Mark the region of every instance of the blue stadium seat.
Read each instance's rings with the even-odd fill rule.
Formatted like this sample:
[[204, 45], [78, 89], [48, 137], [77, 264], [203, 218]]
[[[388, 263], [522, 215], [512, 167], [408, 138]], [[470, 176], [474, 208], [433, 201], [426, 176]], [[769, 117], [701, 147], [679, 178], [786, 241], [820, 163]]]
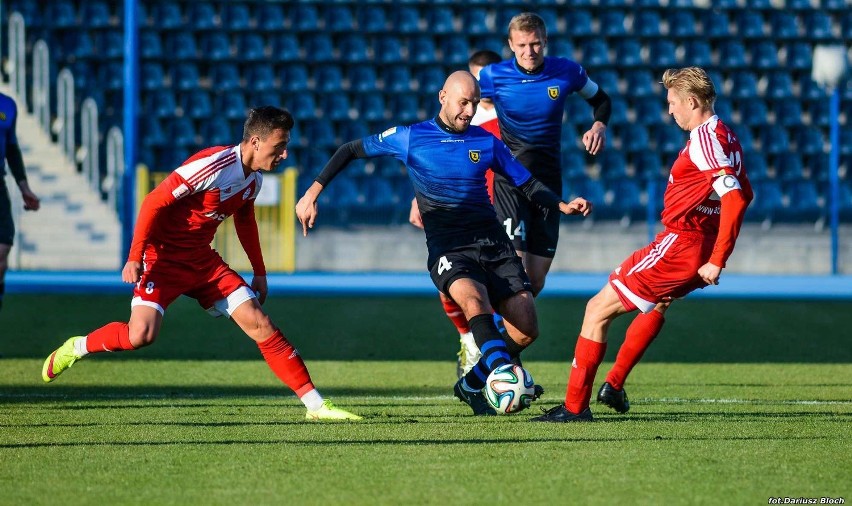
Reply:
[[[587, 10], [578, 8], [570, 10], [565, 13], [567, 30], [567, 35], [573, 37], [586, 37], [594, 34], [593, 23], [593, 15]], [[499, 29], [503, 27], [496, 27]]]
[[746, 211], [746, 219], [751, 220], [768, 221], [772, 221], [775, 215], [783, 211], [784, 205], [784, 198], [779, 181], [771, 179], [759, 180], [753, 182], [754, 197], [753, 201]]
[[767, 98], [775, 100], [792, 98], [794, 94], [792, 80], [790, 74], [786, 71], [777, 71], [768, 75], [764, 94]]
[[773, 42], [766, 40], [756, 42], [756, 43], [750, 46], [750, 67], [764, 71], [775, 69], [779, 67], [778, 56], [778, 50]]
[[574, 46], [570, 39], [558, 37], [556, 38], [552, 38], [548, 37], [548, 54], [554, 56], [558, 56], [573, 59]]
[[795, 99], [784, 98], [772, 101], [771, 107], [774, 112], [775, 118], [775, 122], [781, 125], [786, 126], [798, 125], [802, 123], [802, 119], [803, 113], [800, 101]]
[[[140, 60], [145, 61], [143, 60], [161, 59], [163, 56], [163, 50], [161, 40], [159, 35], [156, 31], [140, 30], [138, 43]], [[123, 39], [121, 45], [123, 55]]]
[[743, 164], [745, 168], [747, 176], [751, 182], [763, 181], [769, 177], [767, 163], [765, 158], [762, 153], [753, 150], [743, 151]]
[[782, 156], [778, 156], [776, 161], [777, 171], [778, 172], [777, 177], [784, 181], [798, 181], [805, 178], [805, 174], [801, 157], [796, 153], [786, 153]]
[[840, 154], [844, 156], [847, 155], [852, 154], [852, 126], [843, 126], [839, 128], [838, 137], [838, 143], [840, 147]]
[[818, 10], [814, 10], [805, 14], [806, 37], [814, 41], [825, 41], [836, 38], [832, 33], [831, 18], [827, 13]]
[[632, 98], [636, 97], [659, 96], [654, 84], [654, 80], [651, 75], [650, 70], [630, 70], [625, 73], [627, 95]]
[[758, 97], [753, 97], [738, 101], [736, 108], [740, 114], [740, 123], [751, 127], [759, 126], [768, 123], [768, 110], [765, 101]]
[[737, 36], [747, 39], [761, 39], [765, 36], [763, 28], [764, 20], [760, 12], [751, 10], [740, 10], [735, 16], [735, 21], [738, 28], [737, 31]]
[[326, 93], [339, 92], [343, 90], [343, 75], [342, 70], [339, 66], [331, 64], [328, 64], [315, 67], [313, 75], [314, 77], [314, 90]]
[[309, 85], [309, 80], [307, 67], [305, 65], [293, 63], [283, 67], [283, 72], [282, 87], [284, 91], [291, 92], [297, 92], [307, 90]]
[[812, 50], [809, 44], [802, 42], [793, 42], [787, 45], [785, 53], [786, 54], [785, 63], [785, 68], [795, 71], [801, 71], [810, 70], [812, 66]]
[[646, 149], [645, 151], [639, 152], [631, 156], [633, 160], [635, 177], [641, 179], [660, 179], [664, 176], [666, 168], [661, 162], [659, 156], [656, 152]]
[[[488, 13], [484, 7], [466, 7], [462, 13], [462, 25], [464, 28], [466, 33], [472, 35], [480, 35], [493, 33], [493, 30], [487, 25]], [[562, 53], [554, 53], [558, 55]]]
[[202, 35], [200, 40], [202, 53], [204, 58], [214, 61], [213, 62], [231, 59], [232, 56], [230, 38], [226, 34], [220, 31], [212, 31]]
[[272, 32], [279, 32], [285, 29], [285, 16], [283, 6], [280, 4], [272, 2], [263, 2], [258, 7], [257, 22], [258, 20], [258, 28], [263, 31]]
[[418, 92], [421, 94], [433, 94], [437, 95], [438, 91], [442, 88], [446, 77], [443, 67], [435, 65], [430, 65], [418, 69], [415, 75], [415, 81], [419, 84]]
[[[211, 98], [209, 93], [203, 90], [194, 90], [194, 91], [182, 94], [181, 101], [181, 106], [184, 116], [194, 119], [207, 119], [212, 118], [212, 114], [213, 110]], [[174, 109], [171, 113], [174, 114]]]
[[31, 2], [25, 1], [11, 4], [11, 5], [4, 4], [5, 9], [8, 9], [8, 12], [16, 12], [22, 15], [28, 30], [43, 27], [48, 13], [42, 13], [42, 10], [36, 2]]
[[54, 57], [60, 60], [74, 61], [91, 59], [95, 56], [96, 48], [91, 36], [87, 31], [70, 30], [65, 32], [60, 36], [61, 46], [54, 48]]
[[361, 93], [364, 92], [375, 92], [378, 88], [377, 84], [378, 80], [374, 65], [354, 65], [347, 68], [348, 91]]
[[615, 52], [615, 57], [620, 67], [637, 67], [643, 65], [641, 53], [642, 53], [642, 45], [637, 39], [631, 38], [625, 38], [619, 40], [616, 45]]
[[291, 29], [299, 33], [317, 33], [320, 29], [320, 17], [315, 5], [307, 3], [300, 2], [293, 7], [290, 13], [292, 22]]
[[436, 116], [440, 108], [440, 104], [437, 96], [437, 92], [433, 92], [429, 93], [419, 93], [419, 103], [420, 109], [424, 111], [426, 118], [432, 118]]
[[[241, 33], [237, 40], [237, 45], [239, 58], [244, 61], [256, 62], [267, 61], [266, 55], [265, 40], [261, 34], [253, 32]], [[322, 56], [319, 48], [309, 45], [309, 50], [315, 50]], [[315, 60], [318, 61], [326, 61], [324, 60]], [[313, 57], [315, 53], [311, 53]]]
[[728, 14], [724, 10], [708, 9], [703, 12], [701, 24], [702, 24], [702, 31], [705, 38], [716, 39], [726, 39], [730, 34]]
[[[151, 90], [158, 89], [164, 86], [165, 75], [163, 67], [160, 63], [142, 63], [140, 67], [141, 89], [144, 90]], [[116, 75], [121, 77], [123, 83], [123, 70], [116, 72], [121, 66], [110, 72], [110, 76], [114, 78]]]
[[760, 9], [765, 10], [772, 9], [773, 7], [771, 0], [747, 0], [745, 3], [745, 7], [751, 9]]
[[364, 138], [372, 134], [364, 121], [358, 120], [350, 120], [341, 122], [338, 130], [342, 143]]
[[673, 67], [677, 65], [676, 47], [673, 41], [666, 39], [658, 39], [650, 42], [649, 47], [649, 51], [648, 62], [650, 66], [660, 69]]
[[188, 4], [187, 11], [187, 17], [191, 22], [192, 29], [201, 31], [208, 30], [213, 30], [218, 28], [220, 23], [220, 17], [211, 3], [204, 1], [199, 1]]
[[665, 123], [658, 125], [655, 129], [655, 134], [656, 148], [657, 152], [666, 154], [677, 153], [685, 146], [686, 138], [686, 133], [673, 123]]
[[446, 37], [441, 41], [442, 63], [445, 65], [457, 66], [466, 68], [470, 53], [472, 52], [465, 37]]
[[797, 22], [796, 17], [793, 13], [779, 10], [776, 10], [771, 13], [770, 22], [771, 22], [772, 36], [776, 39], [795, 39], [800, 36], [799, 29]]
[[369, 62], [368, 45], [366, 40], [360, 33], [348, 33], [342, 37], [339, 43], [340, 55], [340, 60], [348, 64]]
[[663, 115], [666, 111], [666, 105], [664, 100], [656, 96], [647, 96], [649, 97], [633, 99], [632, 101], [635, 114], [635, 121], [639, 124], [650, 126], [663, 123], [664, 119]]
[[222, 18], [227, 29], [231, 31], [246, 31], [252, 29], [252, 17], [248, 5], [243, 2], [225, 2]]
[[[557, 13], [556, 9], [552, 7], [544, 6], [544, 2], [539, 2], [539, 6], [534, 10], [543, 20], [546, 27], [556, 33], [561, 33], [562, 20], [562, 16]], [[497, 27], [501, 33], [506, 33], [508, 26], [508, 21], [505, 25]]]
[[210, 72], [211, 87], [215, 90], [232, 90], [241, 88], [241, 77], [238, 69], [236, 65], [232, 63], [217, 63], [215, 66], [211, 67]]
[[151, 12], [151, 18], [155, 20], [157, 28], [163, 30], [168, 30], [179, 29], [185, 26], [179, 4], [170, 2], [157, 2], [153, 4]]
[[625, 156], [621, 151], [611, 150], [606, 150], [595, 156], [595, 162], [600, 166], [600, 177], [606, 181], [621, 179], [628, 177], [627, 172], [627, 165]]
[[585, 67], [597, 67], [609, 65], [610, 61], [609, 62], [608, 48], [606, 44], [602, 39], [596, 38], [586, 39], [582, 46], [582, 51], [583, 55], [582, 60]]
[[796, 144], [795, 152], [801, 155], [812, 155], [824, 151], [824, 141], [821, 129], [811, 126], [799, 125], [792, 127], [792, 136]]
[[620, 132], [621, 142], [621, 151], [629, 155], [635, 153], [647, 150], [649, 145], [649, 138], [647, 130], [643, 125], [635, 123], [628, 123], [622, 127]]
[[334, 46], [330, 36], [324, 33], [315, 33], [310, 35], [306, 36], [306, 54], [310, 55], [312, 62], [319, 63], [329, 62], [334, 60]]
[[772, 155], [786, 153], [789, 147], [789, 138], [786, 130], [783, 126], [775, 124], [767, 124], [761, 130], [761, 149], [763, 153]]
[[617, 37], [627, 35], [627, 31], [625, 24], [626, 15], [624, 11], [616, 9], [608, 9], [599, 14], [600, 23], [599, 34], [606, 37]]
[[231, 120], [241, 120], [245, 118], [248, 108], [243, 93], [236, 90], [217, 94], [214, 100], [214, 105], [216, 112], [216, 116]]
[[326, 7], [323, 17], [325, 21], [325, 30], [335, 33], [345, 32], [347, 33], [353, 31], [355, 27], [355, 18], [351, 10], [348, 5], [343, 5], [337, 4]]
[[577, 197], [582, 197], [592, 202], [595, 207], [595, 213], [599, 215], [604, 213], [598, 214], [598, 210], [605, 210], [606, 190], [601, 180], [587, 177], [582, 179], [576, 179], [570, 182], [563, 180], [563, 186], [562, 195], [569, 201]]
[[729, 39], [721, 42], [719, 46], [719, 65], [725, 68], [738, 69], [747, 67], [746, 52], [743, 43], [736, 39]]
[[252, 91], [264, 91], [278, 88], [275, 73], [273, 67], [264, 65], [253, 66], [248, 67], [246, 73], [246, 82]]
[[[596, 70], [593, 75], [589, 75], [589, 78], [599, 85], [600, 88], [610, 95], [618, 95], [620, 90], [618, 73], [612, 69]], [[630, 92], [629, 87], [628, 89], [628, 95]]]
[[628, 111], [627, 101], [619, 96], [615, 96], [611, 98], [611, 115], [609, 123], [611, 126], [627, 123], [628, 117], [627, 113]]
[[198, 50], [194, 35], [190, 32], [181, 31], [177, 31], [168, 35], [166, 41], [166, 46], [170, 60], [187, 61], [195, 61], [198, 57]]
[[334, 131], [331, 122], [325, 119], [309, 119], [302, 122], [301, 127], [304, 137], [309, 139], [310, 146], [320, 148], [336, 148], [337, 144]]
[[841, 37], [845, 40], [852, 40], [852, 12], [847, 10], [843, 15], [840, 26], [841, 30]]
[[395, 19], [392, 27], [397, 33], [406, 34], [420, 33], [420, 19], [418, 10], [414, 6], [403, 5], [395, 8]]
[[757, 80], [754, 74], [749, 71], [741, 71], [732, 74], [729, 96], [734, 99], [746, 99], [756, 97], [758, 96], [757, 85]]
[[193, 122], [190, 118], [184, 117], [176, 117], [169, 120], [169, 142], [175, 146], [182, 147], [197, 146], [197, 133]]
[[388, 29], [388, 21], [385, 8], [381, 5], [377, 4], [369, 4], [362, 7], [359, 17], [359, 31], [363, 33], [385, 33]]
[[[116, 61], [112, 61], [102, 65], [98, 65], [98, 86], [106, 91], [121, 91], [124, 89], [123, 64]], [[163, 82], [162, 67], [159, 67], [160, 73], [158, 76], [141, 76], [140, 87], [143, 91], [154, 89], [158, 89], [163, 86]], [[152, 80], [157, 78], [160, 77], [155, 86]], [[148, 68], [144, 64], [142, 68]]]
[[753, 139], [752, 130], [748, 127], [744, 125], [740, 125], [731, 125], [744, 151], [750, 151], [754, 150], [754, 143]]
[[419, 121], [418, 103], [415, 98], [410, 94], [397, 94], [390, 97], [388, 106], [392, 113], [393, 118], [401, 124], [410, 124]]
[[383, 65], [397, 64], [402, 62], [402, 44], [398, 37], [393, 35], [386, 35], [375, 38], [373, 42], [373, 52], [376, 63]]
[[642, 191], [639, 181], [632, 178], [623, 178], [619, 179], [606, 181], [607, 188], [612, 192], [613, 196], [611, 206], [612, 210], [617, 218], [624, 219], [635, 219], [642, 218], [647, 212], [646, 206], [641, 202]]
[[109, 7], [104, 1], [96, 0], [89, 0], [81, 4], [82, 14], [81, 19], [84, 20], [86, 25], [91, 28], [106, 28], [114, 25]]
[[272, 42], [272, 55], [276, 60], [285, 62], [292, 61], [301, 61], [301, 46], [296, 35], [289, 33], [278, 33], [273, 35]]
[[385, 104], [383, 95], [375, 93], [370, 93], [357, 96], [356, 107], [359, 113], [359, 120], [370, 122], [376, 122], [384, 119], [385, 113]]
[[75, 6], [72, 2], [64, 0], [55, 0], [48, 5], [48, 8], [46, 18], [54, 28], [69, 28], [77, 26], [77, 14]]
[[[250, 92], [247, 103], [249, 107], [254, 108], [267, 105], [271, 106], [282, 107], [283, 103], [281, 96], [278, 89], [269, 89], [265, 90], [254, 90]], [[291, 143], [293, 143], [293, 139], [291, 135]]]
[[585, 177], [586, 172], [585, 163], [585, 157], [584, 153], [575, 148], [576, 149], [563, 149], [561, 157], [562, 179], [570, 181], [579, 178]]
[[194, 144], [186, 146], [170, 146], [157, 149], [156, 163], [155, 168], [159, 171], [169, 172], [179, 167], [198, 149]]
[[696, 27], [699, 25], [692, 12], [693, 11], [682, 9], [673, 9], [668, 17], [669, 37], [691, 39], [697, 35]]
[[428, 35], [421, 35], [409, 38], [408, 48], [409, 60], [410, 61], [417, 64], [427, 64], [437, 62], [437, 57], [435, 44], [433, 38]]
[[828, 103], [828, 95], [827, 91], [813, 80], [809, 74], [801, 77], [799, 83], [799, 98], [804, 101], [813, 103], [814, 102], [821, 102], [827, 105]]
[[814, 222], [823, 215], [823, 211], [816, 182], [811, 180], [800, 180], [792, 182], [787, 185], [787, 190], [790, 206], [791, 219], [798, 221]]
[[718, 97], [714, 105], [714, 109], [717, 116], [723, 120], [723, 121], [728, 122], [733, 119], [733, 110], [732, 106], [731, 101], [726, 98], [722, 97]]
[[381, 80], [383, 89], [385, 93], [405, 93], [411, 90], [411, 75], [409, 67], [405, 65], [394, 65], [392, 66], [386, 66], [382, 68]]
[[291, 95], [287, 101], [286, 107], [297, 121], [301, 121], [315, 118], [317, 115], [317, 111], [316, 100], [314, 94], [309, 92], [303, 92], [296, 95]]
[[[592, 120], [592, 110], [586, 101], [580, 98], [579, 95], [572, 95], [567, 98], [565, 103], [566, 107], [565, 116], [568, 122], [575, 124], [584, 124]], [[572, 135], [572, 139], [571, 142], [577, 142]], [[609, 94], [612, 98], [612, 93]]]
[[236, 143], [240, 138], [234, 135], [231, 131], [229, 122], [223, 121], [204, 121], [201, 126], [201, 134], [206, 145], [215, 146], [226, 146]]
[[641, 10], [634, 16], [632, 26], [632, 34], [641, 37], [657, 37], [661, 35], [661, 31], [662, 21], [659, 14], [656, 10]]
[[449, 34], [455, 32], [453, 21], [453, 12], [449, 7], [443, 6], [438, 6], [434, 5], [428, 5], [425, 16], [430, 33], [439, 34]]
[[146, 114], [151, 114], [157, 118], [175, 117], [176, 113], [177, 105], [174, 92], [170, 89], [166, 88], [159, 88], [150, 90], [142, 95], [142, 99], [143, 109]]
[[323, 119], [327, 121], [336, 121], [349, 120], [352, 107], [348, 95], [344, 93], [326, 93], [321, 95], [320, 108], [323, 113]]

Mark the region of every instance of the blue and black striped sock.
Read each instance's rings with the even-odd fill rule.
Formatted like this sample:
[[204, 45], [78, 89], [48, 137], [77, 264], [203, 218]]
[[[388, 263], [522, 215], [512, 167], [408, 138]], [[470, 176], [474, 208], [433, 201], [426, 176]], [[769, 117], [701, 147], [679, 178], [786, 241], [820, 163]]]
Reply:
[[463, 384], [468, 390], [477, 391], [483, 388], [488, 374], [501, 365], [509, 363], [511, 359], [505, 343], [494, 322], [492, 315], [488, 314], [476, 315], [469, 320], [471, 331], [481, 352], [481, 357], [478, 363], [464, 377]]

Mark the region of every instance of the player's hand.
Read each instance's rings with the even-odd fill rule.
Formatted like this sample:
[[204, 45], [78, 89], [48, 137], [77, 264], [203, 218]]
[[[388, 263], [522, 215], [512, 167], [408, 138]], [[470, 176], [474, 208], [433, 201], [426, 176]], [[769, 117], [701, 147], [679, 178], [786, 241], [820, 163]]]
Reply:
[[261, 276], [255, 275], [252, 280], [251, 287], [255, 293], [258, 299], [258, 302], [262, 305], [265, 301], [267, 297], [268, 293], [268, 284], [267, 277], [264, 275]]
[[416, 198], [412, 199], [409, 217], [409, 222], [416, 227], [422, 229], [424, 228], [421, 215], [419, 209]]
[[697, 273], [702, 280], [709, 285], [718, 285], [722, 269], [722, 267], [717, 266], [709, 262], [700, 267]]
[[142, 270], [142, 266], [140, 262], [129, 260], [125, 265], [122, 271], [122, 280], [127, 283], [135, 283], [139, 281], [141, 274]]
[[581, 197], [577, 197], [569, 203], [560, 203], [559, 209], [563, 214], [570, 215], [580, 214], [584, 216], [588, 216], [592, 209], [592, 203]]
[[28, 188], [21, 188], [21, 193], [24, 205], [24, 209], [30, 211], [37, 211], [40, 207], [40, 201], [38, 197]]
[[318, 206], [315, 198], [310, 196], [306, 193], [298, 202], [295, 209], [297, 217], [303, 228], [303, 236], [307, 237], [308, 229], [313, 227], [318, 211]]
[[600, 122], [595, 122], [589, 130], [585, 132], [582, 139], [584, 146], [588, 153], [595, 155], [602, 151], [604, 149], [606, 142], [606, 125]]

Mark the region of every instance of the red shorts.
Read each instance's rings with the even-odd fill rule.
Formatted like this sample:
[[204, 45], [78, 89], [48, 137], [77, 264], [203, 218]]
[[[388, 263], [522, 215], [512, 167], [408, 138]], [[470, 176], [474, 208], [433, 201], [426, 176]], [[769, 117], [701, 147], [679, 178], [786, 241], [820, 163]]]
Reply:
[[189, 257], [178, 255], [158, 256], [155, 247], [146, 247], [143, 263], [143, 272], [139, 282], [135, 285], [132, 306], [141, 304], [153, 307], [163, 313], [166, 307], [181, 295], [186, 295], [197, 300], [203, 308], [218, 316], [220, 313], [214, 310], [222, 305], [221, 301], [226, 300], [242, 287], [247, 287], [239, 292], [253, 295], [242, 277], [225, 263], [221, 256], [212, 249]]
[[653, 309], [656, 304], [670, 298], [678, 298], [707, 285], [697, 274], [698, 269], [708, 261], [715, 243], [715, 236], [709, 236], [701, 233], [666, 230], [656, 236], [654, 242], [632, 254], [610, 275], [609, 280], [627, 311], [638, 309], [646, 313]]

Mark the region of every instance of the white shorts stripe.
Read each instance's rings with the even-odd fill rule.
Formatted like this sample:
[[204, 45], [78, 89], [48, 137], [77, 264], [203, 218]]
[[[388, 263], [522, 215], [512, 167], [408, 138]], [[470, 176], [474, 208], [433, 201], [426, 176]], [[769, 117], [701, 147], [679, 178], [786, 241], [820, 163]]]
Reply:
[[637, 307], [642, 313], [648, 313], [656, 307], [656, 303], [654, 302], [648, 301], [640, 297], [628, 289], [618, 278], [611, 280], [612, 285]]
[[635, 272], [643, 270], [652, 267], [663, 257], [670, 246], [674, 243], [678, 236], [674, 233], [669, 233], [664, 239], [649, 252], [647, 256], [631, 268], [627, 275], [631, 275]]
[[137, 296], [132, 299], [131, 304], [131, 309], [136, 306], [144, 306], [151, 307], [157, 310], [162, 316], [164, 313], [164, 309], [158, 304], [154, 302], [146, 301]]

